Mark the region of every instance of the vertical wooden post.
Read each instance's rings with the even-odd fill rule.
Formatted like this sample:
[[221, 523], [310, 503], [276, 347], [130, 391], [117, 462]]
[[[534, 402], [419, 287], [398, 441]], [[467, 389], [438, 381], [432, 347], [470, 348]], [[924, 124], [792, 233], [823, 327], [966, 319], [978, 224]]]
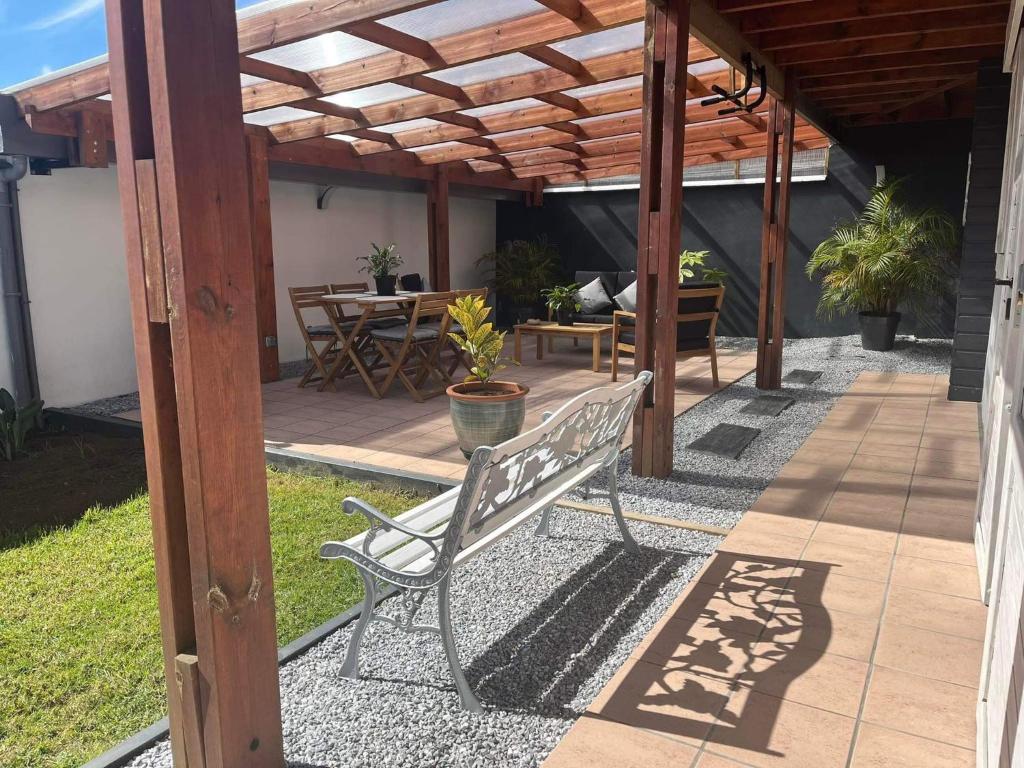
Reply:
[[107, 131], [103, 118], [100, 113], [90, 109], [83, 109], [78, 114], [78, 150], [79, 162], [83, 167], [92, 168], [108, 168], [108, 138]]
[[255, 281], [260, 377], [262, 382], [277, 381], [280, 376], [278, 347], [274, 263], [272, 236], [267, 140], [263, 136], [247, 135], [246, 140], [248, 171], [254, 277]]
[[428, 202], [429, 280], [431, 289], [437, 291], [450, 291], [449, 232], [449, 192], [448, 173], [444, 165], [437, 168], [436, 178], [428, 183]]
[[[151, 502], [175, 766], [280, 768], [283, 757], [258, 358], [253, 339], [257, 332], [246, 157], [241, 118], [235, 10], [231, 0], [107, 0], [111, 82], [119, 173]], [[200, 694], [178, 688], [174, 676], [181, 656], [197, 657]], [[153, 166], [156, 206], [139, 204], [139, 172]], [[166, 323], [149, 305], [162, 294], [146, 287], [166, 284]], [[142, 243], [147, 232], [150, 238], [148, 259]]]
[[655, 379], [642, 398], [634, 418], [633, 471], [637, 475], [665, 477], [671, 473], [673, 461], [673, 435], [677, 325], [676, 321], [681, 214], [689, 20], [689, 0], [669, 0], [647, 3], [645, 40], [644, 99], [638, 234], [636, 368], [652, 370]]
[[788, 234], [789, 208], [795, 120], [793, 79], [791, 73], [787, 73], [783, 101], [772, 97], [767, 124], [767, 146], [762, 231], [762, 250], [760, 274], [756, 386], [761, 389], [777, 389], [781, 387], [782, 356], [784, 342], [784, 312], [785, 262]]

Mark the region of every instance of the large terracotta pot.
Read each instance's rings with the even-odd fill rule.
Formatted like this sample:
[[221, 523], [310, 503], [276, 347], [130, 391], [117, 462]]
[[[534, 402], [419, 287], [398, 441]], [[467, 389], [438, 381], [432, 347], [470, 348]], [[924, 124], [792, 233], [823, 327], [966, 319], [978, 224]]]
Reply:
[[518, 435], [522, 428], [525, 417], [525, 397], [529, 391], [527, 387], [511, 382], [492, 381], [487, 383], [467, 382], [452, 385], [446, 390], [450, 400], [451, 418], [462, 453], [468, 459], [477, 447], [496, 445]]

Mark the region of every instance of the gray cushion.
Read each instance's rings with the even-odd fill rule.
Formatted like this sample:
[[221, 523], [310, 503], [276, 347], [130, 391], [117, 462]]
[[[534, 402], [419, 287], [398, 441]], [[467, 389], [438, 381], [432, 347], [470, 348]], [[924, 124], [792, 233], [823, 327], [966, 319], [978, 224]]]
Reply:
[[635, 280], [622, 291], [614, 296], [614, 300], [618, 307], [625, 311], [634, 312], [636, 311], [637, 282]]
[[[306, 326], [307, 333], [311, 336], [335, 336], [335, 332], [332, 326], [328, 324], [312, 326]], [[343, 331], [349, 331], [355, 326], [355, 321], [346, 321], [338, 324]]]
[[[404, 325], [381, 329], [372, 329], [370, 333], [372, 338], [388, 341], [395, 341], [399, 342], [404, 341], [408, 333], [408, 324], [402, 324]], [[438, 338], [438, 330], [437, 326], [428, 326], [418, 325], [413, 332], [413, 339], [416, 341], [423, 341]]]
[[613, 317], [610, 312], [606, 314], [582, 314], [584, 313], [574, 314], [572, 317], [574, 321], [584, 323], [604, 324], [609, 325], [613, 323]]
[[600, 278], [596, 278], [589, 283], [578, 290], [575, 295], [576, 301], [581, 305], [580, 310], [580, 314], [597, 314], [612, 306], [612, 302]]
[[387, 317], [372, 319], [368, 320], [364, 326], [366, 330], [389, 328], [407, 324], [407, 322], [404, 318], [396, 316], [397, 317]]

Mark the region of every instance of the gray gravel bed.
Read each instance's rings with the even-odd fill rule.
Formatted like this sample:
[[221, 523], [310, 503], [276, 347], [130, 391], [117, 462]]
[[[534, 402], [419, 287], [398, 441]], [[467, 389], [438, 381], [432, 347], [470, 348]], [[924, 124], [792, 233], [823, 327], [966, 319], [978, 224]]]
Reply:
[[[560, 509], [553, 518], [552, 539], [539, 539], [526, 525], [457, 572], [453, 590], [455, 632], [467, 677], [488, 710], [479, 717], [461, 710], [437, 639], [430, 635], [407, 636], [383, 624], [372, 625], [363, 645], [361, 682], [342, 679], [340, 668], [351, 630], [344, 628], [280, 669], [286, 754], [292, 768], [443, 766], [538, 766], [659, 618], [721, 540], [716, 536], [651, 524], [629, 523], [642, 551], [637, 557], [625, 554], [612, 518]], [[811, 385], [784, 389], [797, 402], [775, 419], [741, 414], [738, 410], [757, 394], [752, 374], [695, 407], [675, 421], [676, 471], [668, 480], [637, 479], [628, 474], [629, 454], [623, 455], [621, 472], [625, 507], [640, 512], [731, 527], [759, 495], [861, 370], [882, 370], [937, 373], [948, 371], [949, 342], [902, 342], [894, 354], [863, 353], [855, 337], [790, 342], [787, 346], [783, 371], [798, 367], [824, 371], [824, 375]], [[684, 446], [722, 420], [763, 429], [738, 461], [686, 451]], [[169, 768], [169, 749], [165, 741], [132, 761], [132, 768]], [[435, 605], [426, 602], [421, 619], [433, 619]]]

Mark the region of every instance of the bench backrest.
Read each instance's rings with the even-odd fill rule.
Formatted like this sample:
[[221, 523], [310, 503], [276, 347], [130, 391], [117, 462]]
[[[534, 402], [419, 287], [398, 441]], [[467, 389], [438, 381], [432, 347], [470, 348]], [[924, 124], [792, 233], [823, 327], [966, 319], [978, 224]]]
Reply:
[[618, 455], [622, 439], [642, 392], [652, 378], [651, 372], [641, 371], [634, 381], [622, 385], [596, 388], [575, 397], [549, 416], [541, 425], [497, 446], [477, 448], [469, 463], [462, 490], [442, 548], [452, 556], [528, 511], [543, 509], [605, 466]]

